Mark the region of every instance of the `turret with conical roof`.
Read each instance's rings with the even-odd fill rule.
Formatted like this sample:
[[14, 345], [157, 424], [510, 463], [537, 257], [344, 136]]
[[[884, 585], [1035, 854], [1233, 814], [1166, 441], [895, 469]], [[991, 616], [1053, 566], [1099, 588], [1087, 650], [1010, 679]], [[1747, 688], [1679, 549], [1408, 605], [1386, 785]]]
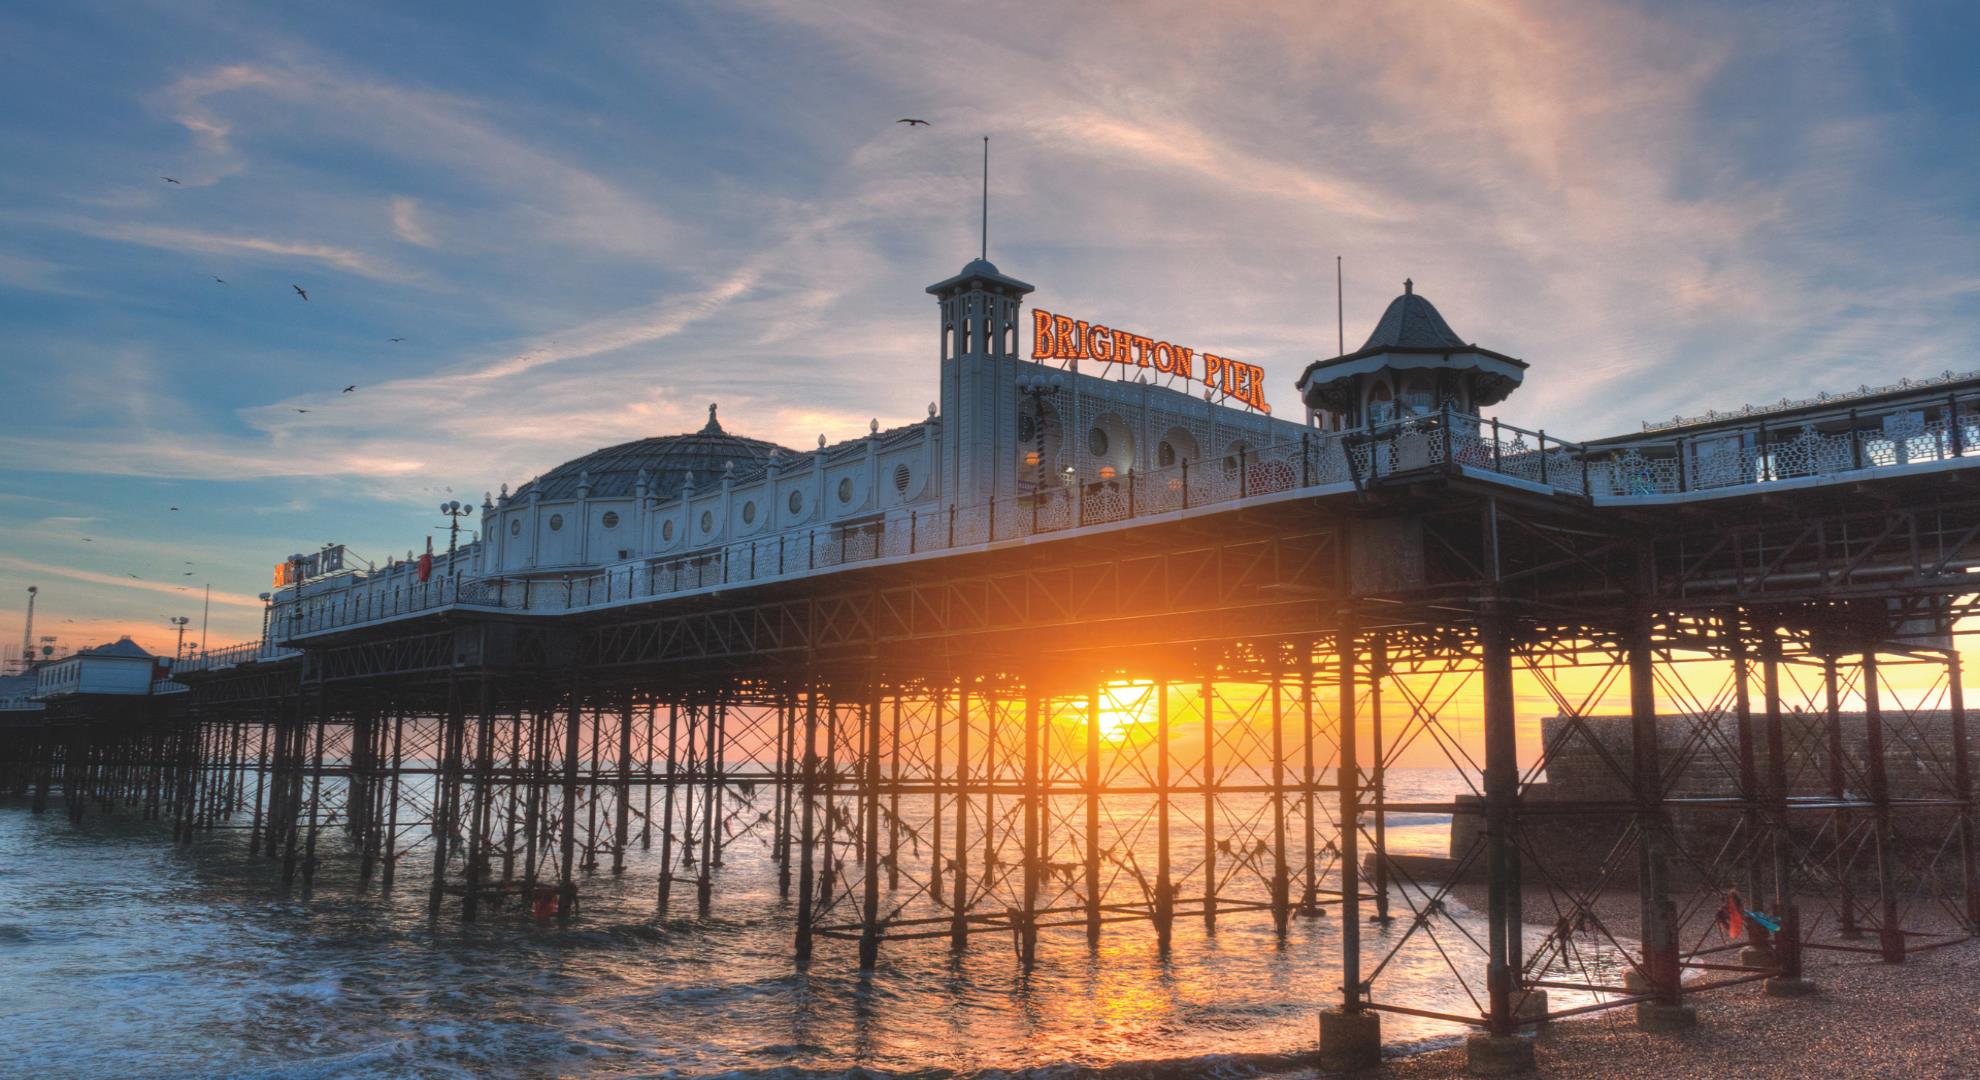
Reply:
[[1296, 384], [1316, 424], [1328, 430], [1344, 430], [1382, 423], [1400, 416], [1427, 415], [1448, 405], [1456, 412], [1469, 414], [1503, 400], [1521, 383], [1527, 364], [1522, 360], [1463, 341], [1428, 298], [1414, 292], [1413, 280], [1405, 279], [1403, 292], [1390, 303], [1362, 346], [1355, 351], [1310, 364]]
[[1004, 274], [984, 257], [968, 262], [959, 273], [926, 288], [940, 305], [943, 490], [963, 506], [1015, 494], [1015, 475], [990, 453], [965, 454], [964, 448], [993, 446], [1000, 433], [1013, 426], [1016, 409], [1015, 366], [1019, 361], [1018, 333], [1021, 303], [1034, 286]]

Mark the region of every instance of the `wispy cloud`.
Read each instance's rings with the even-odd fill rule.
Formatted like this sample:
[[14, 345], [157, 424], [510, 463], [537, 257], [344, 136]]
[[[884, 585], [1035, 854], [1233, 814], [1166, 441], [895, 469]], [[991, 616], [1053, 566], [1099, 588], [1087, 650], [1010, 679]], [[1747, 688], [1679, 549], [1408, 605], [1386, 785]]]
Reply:
[[[50, 576], [97, 585], [176, 596], [186, 591], [185, 587], [174, 583], [158, 582], [47, 563], [0, 553], [0, 568], [14, 572]], [[214, 603], [240, 608], [262, 609], [263, 603], [256, 596], [217, 591], [210, 595]]]
[[394, 196], [390, 202], [390, 215], [394, 232], [403, 241], [422, 247], [435, 247], [435, 239], [422, 223], [417, 200], [407, 196]]
[[374, 255], [343, 246], [254, 235], [216, 233], [183, 227], [74, 218], [49, 220], [46, 224], [59, 225], [100, 238], [176, 251], [256, 257], [286, 261], [311, 261], [363, 277], [395, 283], [417, 283], [422, 276]]

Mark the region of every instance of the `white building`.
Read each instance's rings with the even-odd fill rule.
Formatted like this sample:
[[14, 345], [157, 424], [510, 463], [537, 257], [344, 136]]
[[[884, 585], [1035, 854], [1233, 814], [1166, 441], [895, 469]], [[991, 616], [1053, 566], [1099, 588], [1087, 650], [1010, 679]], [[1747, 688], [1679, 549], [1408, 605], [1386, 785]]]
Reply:
[[[1232, 407], [1207, 380], [1213, 357], [1191, 370], [1191, 351], [1114, 330], [1120, 343], [1141, 342], [1139, 360], [1124, 346], [1114, 362], [1027, 358], [1019, 353], [1023, 298], [1034, 289], [979, 258], [926, 290], [937, 300], [937, 388], [925, 419], [883, 430], [876, 419], [862, 438], [802, 450], [729, 431], [713, 406], [698, 432], [642, 439], [593, 451], [483, 499], [478, 539], [432, 561], [422, 578], [418, 559], [276, 589], [268, 636], [275, 640], [453, 602], [535, 609], [547, 602], [560, 607], [818, 572], [851, 561], [999, 541], [1234, 494], [1248, 484], [1291, 484], [1282, 448], [1299, 444], [1309, 429], [1251, 408]], [[1267, 463], [1264, 451], [1277, 447], [1282, 459]], [[1080, 334], [1109, 332], [1081, 322]], [[1050, 352], [1035, 339], [1033, 357]], [[1036, 339], [1050, 317], [1040, 312]]]
[[164, 676], [162, 660], [138, 646], [127, 636], [116, 642], [84, 650], [42, 665], [36, 669], [36, 697], [43, 699], [76, 694], [105, 695], [149, 695], [155, 680]]

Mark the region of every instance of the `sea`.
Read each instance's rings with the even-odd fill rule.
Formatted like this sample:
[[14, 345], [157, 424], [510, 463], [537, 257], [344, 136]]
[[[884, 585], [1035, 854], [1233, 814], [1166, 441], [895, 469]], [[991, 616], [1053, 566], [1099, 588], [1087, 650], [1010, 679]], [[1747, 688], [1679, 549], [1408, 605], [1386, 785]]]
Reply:
[[[711, 917], [693, 917], [693, 884], [676, 885], [674, 916], [654, 918], [658, 852], [633, 849], [623, 875], [602, 870], [582, 881], [582, 913], [563, 927], [508, 910], [463, 924], [455, 900], [439, 918], [429, 917], [421, 875], [409, 872], [394, 895], [358, 894], [354, 861], [329, 838], [312, 900], [283, 897], [277, 862], [248, 856], [246, 830], [214, 831], [186, 847], [171, 844], [169, 824], [142, 822], [133, 808], [69, 823], [58, 806], [37, 817], [21, 802], [0, 802], [0, 1075], [320, 1077], [365, 1076], [1075, 1076], [1098, 1070], [1169, 1075], [1247, 1075], [1314, 1046], [1319, 1008], [1340, 1000], [1339, 916], [1296, 919], [1282, 941], [1266, 913], [1226, 914], [1212, 935], [1196, 919], [1178, 919], [1172, 950], [1163, 956], [1147, 923], [1109, 923], [1096, 950], [1078, 928], [1043, 931], [1035, 967], [1022, 971], [1009, 940], [982, 934], [957, 958], [942, 939], [885, 943], [876, 971], [858, 972], [854, 942], [823, 941], [808, 968], [793, 961], [794, 904], [779, 897], [774, 866], [759, 838], [739, 839], [717, 876]], [[1429, 927], [1405, 938], [1411, 919], [1363, 927], [1365, 961], [1379, 999], [1475, 1015], [1482, 996], [1483, 919], [1451, 900]], [[1394, 813], [1387, 824], [1392, 851], [1444, 855], [1448, 817]], [[1454, 770], [1392, 770], [1390, 799], [1430, 801], [1469, 788]], [[1390, 1014], [1382, 1020], [1390, 1051], [1447, 1043], [1462, 1030], [1451, 1023]]]

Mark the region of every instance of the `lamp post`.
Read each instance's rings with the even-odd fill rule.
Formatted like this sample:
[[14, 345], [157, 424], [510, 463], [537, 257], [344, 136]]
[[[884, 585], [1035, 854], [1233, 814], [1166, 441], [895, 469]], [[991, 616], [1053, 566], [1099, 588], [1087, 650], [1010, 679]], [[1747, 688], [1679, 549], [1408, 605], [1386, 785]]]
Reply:
[[450, 518], [449, 529], [449, 547], [448, 552], [450, 577], [455, 575], [455, 558], [460, 527], [460, 519], [473, 513], [472, 507], [457, 500], [449, 500], [440, 504], [440, 512]]
[[183, 658], [185, 627], [192, 621], [186, 616], [173, 616], [169, 621], [176, 627], [177, 639], [175, 646], [175, 665]]
[[270, 648], [270, 626], [272, 611], [272, 602], [273, 594], [269, 592], [258, 593], [258, 597], [264, 604], [264, 614], [261, 645], [257, 651], [259, 655], [268, 652]]
[[28, 600], [21, 658], [23, 673], [32, 667], [34, 659], [32, 634], [35, 602], [38, 594], [38, 586], [31, 585], [27, 587]]

